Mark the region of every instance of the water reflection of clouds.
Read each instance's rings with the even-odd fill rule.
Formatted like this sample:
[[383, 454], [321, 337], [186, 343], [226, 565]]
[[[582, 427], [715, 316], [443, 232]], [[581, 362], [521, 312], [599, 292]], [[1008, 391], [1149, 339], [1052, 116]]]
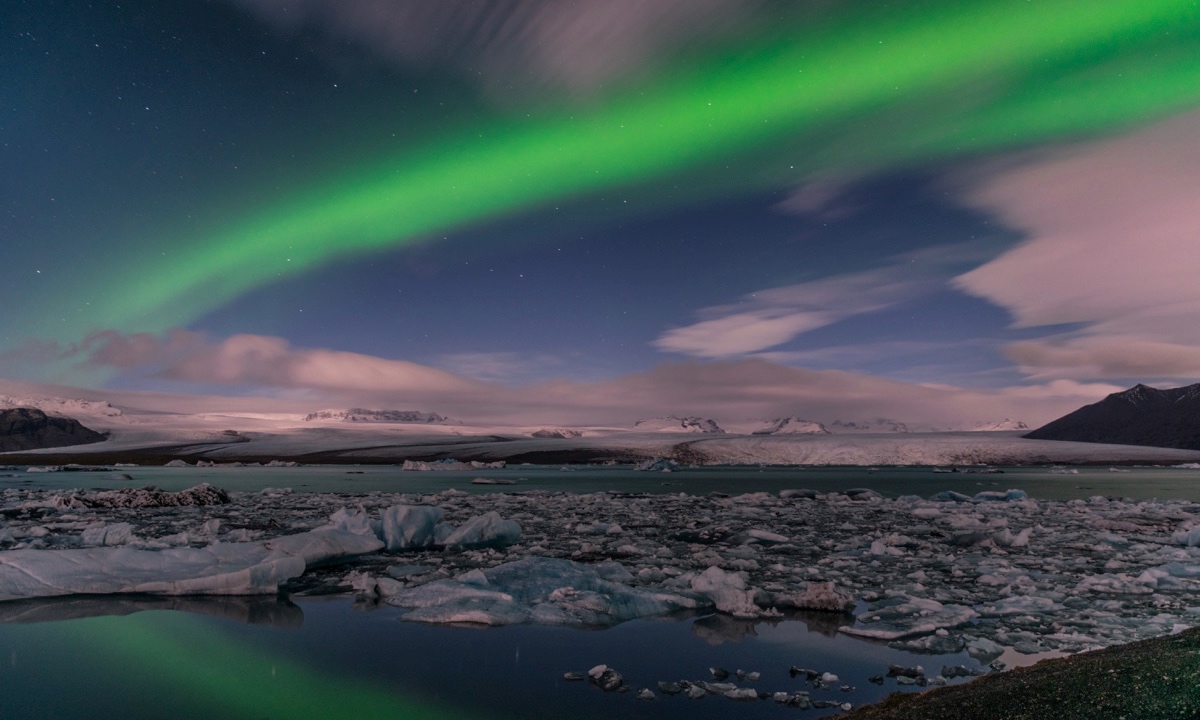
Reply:
[[690, 630], [693, 635], [708, 644], [715, 646], [724, 644], [728, 642], [739, 643], [749, 637], [757, 637], [755, 627], [759, 621], [745, 619], [741, 619], [726, 615], [715, 614], [700, 618], [691, 624]]
[[714, 614], [699, 618], [691, 624], [690, 629], [692, 635], [710, 645], [744, 642], [747, 638], [760, 638], [759, 628], [763, 626], [767, 641], [773, 636], [787, 636], [787, 642], [793, 642], [801, 635], [813, 633], [831, 638], [837, 636], [838, 628], [851, 620], [844, 614], [827, 612], [795, 612], [778, 619], [745, 619], [722, 614]]

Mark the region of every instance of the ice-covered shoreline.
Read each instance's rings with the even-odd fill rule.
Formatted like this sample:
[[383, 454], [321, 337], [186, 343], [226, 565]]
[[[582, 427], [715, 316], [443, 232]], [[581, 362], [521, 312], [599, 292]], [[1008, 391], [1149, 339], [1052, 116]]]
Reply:
[[170, 460], [232, 462], [300, 461], [307, 463], [375, 463], [430, 462], [442, 460], [547, 464], [612, 462], [631, 463], [662, 456], [686, 464], [709, 465], [913, 466], [928, 465], [1112, 464], [1116, 463], [1175, 464], [1200, 461], [1200, 451], [1153, 447], [1026, 439], [1021, 431], [971, 432], [908, 432], [762, 435], [727, 433], [679, 433], [596, 427], [548, 434], [536, 428], [378, 423], [292, 423], [276, 418], [215, 415], [211, 416], [127, 417], [120, 422], [102, 421], [95, 426], [108, 433], [108, 440], [88, 445], [28, 451], [16, 455], [0, 454], [4, 464], [131, 463], [161, 464]]
[[[520, 538], [490, 547], [448, 549], [443, 542], [385, 552], [360, 543], [355, 551], [333, 556], [335, 567], [301, 569], [300, 579], [280, 578], [283, 589], [301, 593], [357, 590], [364, 599], [409, 607], [422, 622], [549, 622], [555, 608], [602, 608], [598, 615], [559, 613], [560, 622], [597, 625], [680, 608], [678, 598], [692, 598], [693, 606], [748, 617], [778, 617], [790, 601], [821, 588], [859, 602], [855, 619], [847, 614], [842, 631], [912, 650], [943, 653], [966, 649], [985, 662], [1011, 646], [1019, 652], [1078, 651], [1167, 634], [1196, 623], [1200, 585], [1200, 504], [1183, 501], [1131, 502], [1100, 497], [1068, 501], [1031, 500], [1018, 493], [887, 499], [871, 491], [757, 493], [735, 497], [542, 492], [472, 495], [453, 490], [432, 495], [299, 493], [282, 490], [232, 494], [229, 504], [129, 508], [82, 502], [89, 494], [29, 489], [3, 490], [0, 559], [33, 553], [88, 552], [242, 552], [317, 533], [366, 527], [397, 506], [439, 508], [445, 521], [460, 527], [490, 512], [520, 524]], [[526, 564], [525, 580], [541, 583], [536, 593], [499, 579], [514, 562]], [[596, 582], [567, 577], [566, 567], [600, 572]], [[652, 595], [662, 601], [661, 609], [641, 602]], [[537, 610], [552, 594], [555, 605]]]

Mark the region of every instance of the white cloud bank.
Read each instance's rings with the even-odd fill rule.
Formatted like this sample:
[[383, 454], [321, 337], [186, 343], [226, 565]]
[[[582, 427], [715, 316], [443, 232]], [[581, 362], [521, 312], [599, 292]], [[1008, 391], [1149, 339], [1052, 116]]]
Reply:
[[1033, 157], [1005, 169], [980, 172], [963, 193], [969, 203], [999, 216], [1008, 225], [1028, 233], [1027, 241], [954, 281], [959, 288], [1010, 310], [1018, 328], [1080, 323], [1084, 327], [1043, 339], [1015, 342], [1005, 352], [1029, 375], [1039, 378], [1131, 378], [1193, 381], [1200, 378], [1200, 202], [1200, 113], [1189, 113], [1120, 138], [1082, 145], [1068, 151]]
[[[446, 371], [409, 362], [333, 350], [293, 348], [283, 339], [242, 334], [214, 342], [196, 333], [180, 330], [161, 336], [100, 332], [79, 345], [57, 350], [58, 358], [91, 367], [110, 368], [134, 377], [212, 385], [228, 385], [238, 393], [255, 392], [263, 399], [236, 398], [237, 407], [261, 404], [263, 413], [282, 403], [295, 412], [298, 397], [315, 407], [343, 405], [436, 411], [471, 422], [514, 425], [559, 424], [631, 426], [636, 419], [665, 414], [699, 415], [732, 421], [797, 415], [821, 421], [889, 417], [916, 424], [945, 426], [1016, 417], [1032, 424], [1048, 421], [1119, 388], [1108, 385], [1059, 381], [1037, 386], [984, 390], [904, 383], [858, 373], [807, 370], [756, 359], [661, 364], [652, 370], [597, 382], [555, 381], [518, 388], [466, 378]], [[221, 403], [209, 396], [138, 394], [125, 402], [162, 409], [211, 411]], [[107, 391], [92, 391], [85, 399], [110, 399]]]

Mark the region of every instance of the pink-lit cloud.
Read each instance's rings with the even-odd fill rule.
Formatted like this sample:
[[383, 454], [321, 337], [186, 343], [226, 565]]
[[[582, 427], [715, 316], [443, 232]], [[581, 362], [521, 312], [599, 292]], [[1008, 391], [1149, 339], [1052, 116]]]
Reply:
[[[314, 408], [343, 405], [436, 411], [472, 422], [520, 425], [548, 423], [629, 426], [637, 419], [658, 415], [699, 415], [731, 421], [798, 415], [820, 421], [890, 417], [916, 425], [946, 427], [1009, 417], [1036, 424], [1058, 416], [1119, 389], [1109, 385], [1059, 381], [1036, 386], [983, 390], [905, 383], [863, 374], [831, 370], [816, 371], [782, 365], [761, 359], [664, 363], [651, 370], [596, 382], [554, 381], [518, 388], [471, 379], [443, 370], [409, 362], [340, 351], [295, 348], [278, 338], [242, 334], [214, 342], [192, 332], [176, 331], [160, 337], [106, 332], [60, 352], [61, 358], [181, 383], [222, 384], [261, 395], [260, 400], [237, 399], [238, 407], [258, 402], [264, 412], [281, 403], [294, 410], [300, 397]], [[209, 396], [141, 395], [159, 406], [175, 404], [180, 411], [197, 404], [208, 411], [221, 404]], [[105, 398], [105, 391], [92, 391], [88, 397]]]
[[125, 335], [110, 331], [94, 335], [70, 352], [85, 355], [87, 364], [106, 366], [121, 370], [149, 370], [158, 378], [185, 382], [386, 393], [469, 393], [479, 390], [484, 384], [445, 371], [401, 360], [393, 360], [357, 353], [324, 349], [295, 349], [283, 338], [245, 334], [234, 335], [220, 342], [210, 342], [201, 334], [177, 329], [161, 337], [148, 334]]
[[904, 273], [894, 266], [882, 269], [826, 278], [805, 283], [768, 289], [745, 296], [735, 304], [705, 308], [699, 313], [703, 319], [694, 324], [669, 330], [652, 343], [661, 350], [705, 358], [724, 358], [755, 353], [783, 344], [804, 333], [853, 316], [880, 310], [910, 299], [923, 292], [924, 286], [919, 279]]
[[1078, 337], [1054, 338], [1011, 343], [1005, 349], [1005, 354], [1019, 365], [1024, 372], [1035, 378], [1060, 377], [1105, 378], [1200, 378], [1200, 346], [1145, 340], [1125, 335], [1106, 337], [1092, 332]]
[[954, 280], [959, 288], [1010, 310], [1016, 327], [1024, 328], [1081, 322], [1082, 328], [1046, 339], [1016, 342], [1006, 352], [1029, 373], [1040, 377], [1197, 379], [1200, 373], [1200, 221], [1200, 114], [1191, 113], [1123, 137], [1080, 145], [1070, 150], [1026, 158], [1005, 168], [985, 168], [963, 190], [967, 202], [997, 215], [1006, 225], [1026, 232], [1029, 238], [1007, 253]]
[[944, 288], [947, 276], [946, 267], [978, 256], [982, 248], [969, 243], [909, 253], [892, 259], [892, 264], [876, 269], [823, 278], [804, 283], [767, 289], [743, 296], [735, 303], [705, 308], [698, 312], [701, 318], [697, 323], [665, 331], [652, 344], [660, 350], [703, 358], [726, 358], [758, 354], [788, 342], [805, 333], [849, 318], [890, 308]]

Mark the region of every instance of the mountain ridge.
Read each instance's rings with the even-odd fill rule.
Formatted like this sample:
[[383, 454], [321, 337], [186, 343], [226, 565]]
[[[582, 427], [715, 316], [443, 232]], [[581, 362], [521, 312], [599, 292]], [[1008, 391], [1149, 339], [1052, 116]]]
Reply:
[[1111, 394], [1099, 402], [1083, 407], [1022, 436], [1032, 439], [1121, 444], [1184, 449], [1200, 450], [1200, 383], [1176, 388], [1159, 389], [1143, 384], [1138, 384], [1127, 390]]
[[327, 420], [346, 422], [432, 424], [461, 424], [460, 422], [439, 414], [405, 410], [377, 410], [362, 408], [350, 408], [345, 410], [335, 409], [330, 409], [313, 412], [304, 417], [304, 421], [309, 422]]
[[18, 407], [0, 410], [0, 452], [19, 451], [90, 444], [104, 441], [106, 436], [82, 425], [77, 420], [56, 414], [49, 414], [38, 408]]

